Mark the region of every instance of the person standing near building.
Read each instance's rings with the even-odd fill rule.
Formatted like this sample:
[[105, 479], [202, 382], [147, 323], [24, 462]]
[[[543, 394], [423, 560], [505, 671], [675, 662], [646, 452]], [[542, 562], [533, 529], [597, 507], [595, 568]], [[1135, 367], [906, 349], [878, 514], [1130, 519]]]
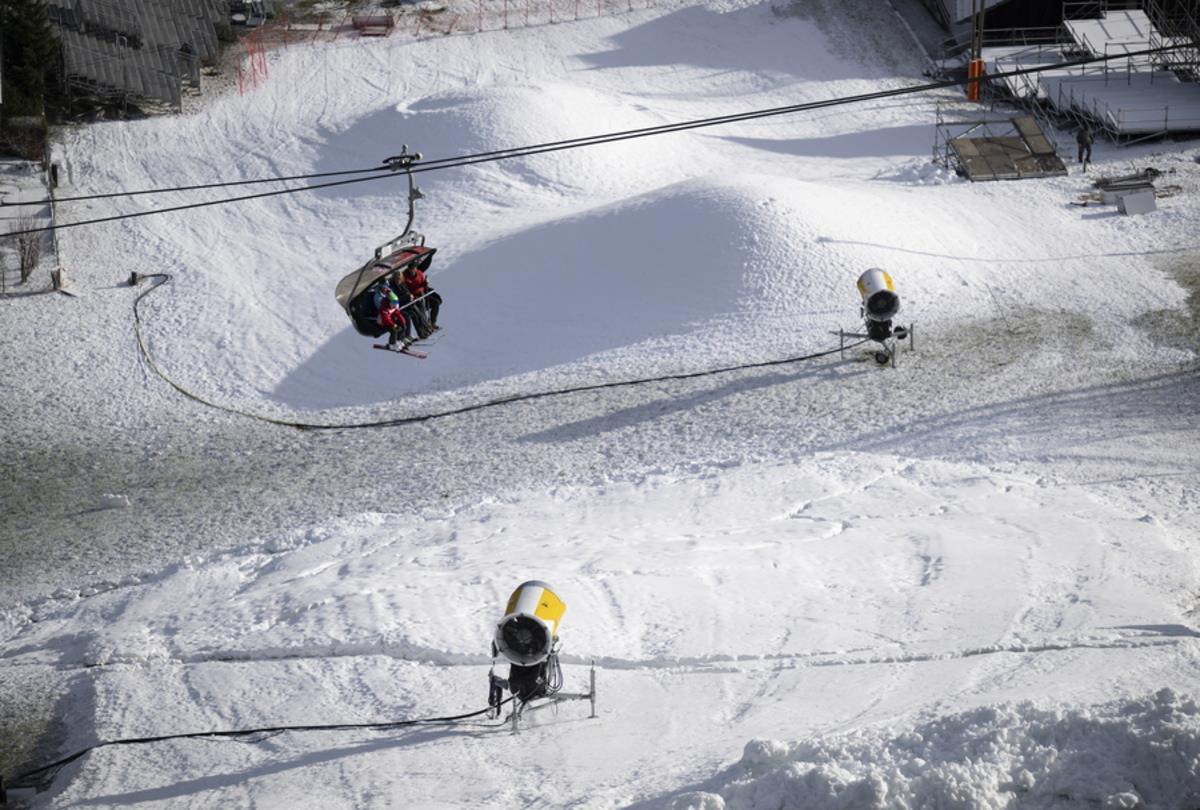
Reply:
[[1092, 158], [1092, 146], [1094, 141], [1094, 137], [1089, 125], [1085, 123], [1077, 133], [1076, 139], [1078, 147], [1078, 153], [1077, 162], [1082, 163], [1085, 173]]

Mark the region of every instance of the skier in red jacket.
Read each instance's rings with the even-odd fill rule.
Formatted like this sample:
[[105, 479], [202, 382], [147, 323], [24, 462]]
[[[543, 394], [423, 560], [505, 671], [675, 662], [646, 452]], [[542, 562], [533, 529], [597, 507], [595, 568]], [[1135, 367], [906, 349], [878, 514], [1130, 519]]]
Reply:
[[399, 298], [390, 290], [386, 290], [381, 296], [377, 319], [379, 324], [390, 332], [390, 336], [387, 346], [390, 350], [399, 347], [407, 347], [410, 341], [407, 335], [407, 322], [399, 304]]
[[439, 294], [432, 290], [429, 286], [424, 272], [413, 264], [404, 269], [403, 277], [405, 285], [414, 300], [419, 300], [417, 305], [423, 306], [428, 315], [428, 320], [432, 331], [438, 329], [437, 320], [442, 299]]

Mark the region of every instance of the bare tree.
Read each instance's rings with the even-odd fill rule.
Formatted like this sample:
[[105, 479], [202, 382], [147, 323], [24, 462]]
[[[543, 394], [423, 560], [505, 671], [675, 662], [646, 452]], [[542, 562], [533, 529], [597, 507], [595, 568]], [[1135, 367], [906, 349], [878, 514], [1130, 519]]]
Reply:
[[[6, 232], [0, 234], [0, 293], [8, 294], [9, 260], [10, 255], [19, 255], [18, 244], [18, 238]], [[8, 230], [16, 230], [21, 226], [10, 226]]]
[[[25, 283], [36, 268], [41, 258], [41, 251], [42, 233], [38, 231], [33, 233], [24, 233], [16, 235], [21, 285]], [[41, 223], [31, 217], [23, 217], [17, 220], [17, 231], [29, 231], [37, 229]]]

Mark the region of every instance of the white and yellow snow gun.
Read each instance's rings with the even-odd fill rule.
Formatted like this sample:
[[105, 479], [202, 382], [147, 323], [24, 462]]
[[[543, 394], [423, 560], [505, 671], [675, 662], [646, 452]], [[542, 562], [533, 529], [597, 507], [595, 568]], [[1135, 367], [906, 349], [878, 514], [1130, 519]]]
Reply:
[[900, 310], [900, 299], [891, 276], [883, 269], [871, 268], [861, 274], [856, 284], [861, 299], [860, 316], [864, 319], [865, 333], [851, 333], [839, 329], [836, 333], [841, 340], [841, 347], [844, 354], [846, 337], [874, 341], [880, 344], [880, 349], [875, 351], [875, 359], [881, 366], [890, 363], [895, 367], [897, 342], [908, 338], [911, 352], [914, 346], [911, 326], [893, 326], [893, 320]]
[[[504, 702], [516, 702], [511, 715], [514, 730], [527, 704], [540, 699], [550, 702], [588, 699], [591, 704], [591, 717], [596, 717], [595, 698], [595, 670], [593, 661], [590, 673], [590, 687], [587, 693], [562, 693], [563, 677], [558, 655], [560, 643], [558, 632], [561, 620], [566, 610], [566, 603], [544, 582], [533, 580], [519, 585], [508, 600], [503, 617], [497, 624], [492, 645], [492, 668], [489, 672], [489, 705], [493, 717], [497, 717]], [[509, 678], [503, 679], [494, 675], [496, 660], [501, 654], [510, 663]], [[503, 695], [506, 689], [512, 696], [506, 700]]]

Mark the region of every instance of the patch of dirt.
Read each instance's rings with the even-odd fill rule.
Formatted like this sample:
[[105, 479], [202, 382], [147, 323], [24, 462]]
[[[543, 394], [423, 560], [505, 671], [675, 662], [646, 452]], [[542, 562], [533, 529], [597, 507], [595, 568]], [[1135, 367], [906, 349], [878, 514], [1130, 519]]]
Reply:
[[1200, 254], [1189, 254], [1170, 258], [1163, 270], [1188, 293], [1184, 308], [1154, 310], [1146, 313], [1135, 320], [1134, 324], [1148, 333], [1157, 342], [1167, 347], [1200, 353]]

